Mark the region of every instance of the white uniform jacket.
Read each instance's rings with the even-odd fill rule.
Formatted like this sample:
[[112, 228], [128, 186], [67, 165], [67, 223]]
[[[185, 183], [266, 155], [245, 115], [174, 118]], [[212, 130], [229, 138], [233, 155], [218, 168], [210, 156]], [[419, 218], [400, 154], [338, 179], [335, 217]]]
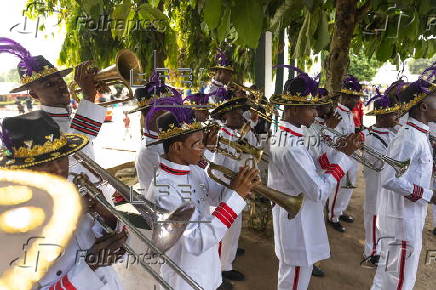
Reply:
[[[324, 219], [323, 208], [324, 203], [351, 165], [349, 158], [344, 153], [332, 151], [323, 154], [316, 160], [310, 154], [304, 142], [303, 129], [286, 122], [279, 124], [279, 129], [272, 138], [271, 151], [271, 159], [269, 163], [268, 186], [291, 196], [304, 195], [304, 200], [301, 210], [294, 219], [289, 219], [287, 211], [275, 204], [273, 210], [273, 218], [275, 249], [277, 257], [285, 263], [297, 266], [309, 266], [320, 260], [330, 258], [330, 251]], [[325, 172], [320, 174], [315, 165], [318, 161]]]
[[350, 110], [345, 106], [339, 103], [338, 104], [335, 110], [341, 117], [342, 118], [340, 122], [337, 124], [336, 131], [340, 132], [338, 133], [349, 135], [347, 134], [355, 133], [355, 125], [353, 119], [353, 114], [351, 110]]
[[211, 94], [210, 99], [211, 103], [216, 103], [221, 102], [221, 99], [218, 98], [221, 98], [213, 94], [215, 92], [219, 89], [221, 88], [225, 88], [225, 85], [222, 83], [212, 78], [211, 82], [209, 83], [205, 89], [205, 94]]
[[[372, 216], [377, 214], [377, 201], [379, 193], [382, 187], [380, 177], [381, 173], [364, 166], [364, 175], [366, 183], [365, 188], [366, 192], [364, 205], [365, 213]], [[371, 147], [386, 156], [388, 147], [395, 134], [392, 128], [379, 128], [372, 126], [362, 132], [365, 134], [365, 145]], [[373, 157], [365, 153], [365, 158], [377, 164], [377, 160]]]
[[[156, 179], [149, 188], [147, 198], [163, 208], [172, 211], [187, 202], [193, 202], [196, 206], [190, 222], [182, 236], [172, 248], [167, 251], [167, 255], [206, 290], [215, 290], [221, 283], [221, 267], [218, 252], [218, 245], [227, 230], [238, 216], [246, 204], [243, 198], [239, 196], [236, 192], [218, 184], [209, 178], [204, 170], [195, 165], [188, 166], [176, 164], [161, 157]], [[164, 263], [161, 268], [163, 278], [175, 289], [179, 290], [192, 289], [185, 281]], [[212, 205], [217, 206], [212, 215], [209, 211]], [[227, 197], [217, 205], [220, 195]]]
[[156, 132], [151, 131], [145, 133], [143, 138], [135, 160], [135, 166], [140, 185], [141, 186], [140, 190], [143, 195], [146, 195], [148, 189], [152, 181], [159, 164], [159, 156], [164, 153], [162, 144], [150, 145], [146, 145], [156, 141], [158, 137]]
[[39, 289], [46, 290], [66, 289], [89, 290], [119, 290], [123, 289], [117, 279], [117, 275], [111, 266], [105, 267], [99, 267], [93, 272], [85, 261], [86, 251], [94, 245], [97, 236], [96, 233], [100, 227], [90, 216], [85, 215], [74, 235], [72, 240], [65, 250], [62, 256], [58, 258], [43, 278], [39, 282]]
[[382, 172], [381, 177], [383, 188], [381, 191], [378, 206], [379, 226], [383, 236], [394, 236], [397, 240], [410, 241], [420, 241], [427, 211], [427, 203], [430, 201], [433, 194], [431, 181], [433, 164], [432, 151], [428, 138], [428, 133], [429, 127], [413, 118], [409, 117], [408, 122], [402, 127], [389, 145], [388, 150], [388, 156], [400, 161], [410, 160], [410, 164], [408, 170], [400, 177], [396, 179], [394, 170], [388, 165]]

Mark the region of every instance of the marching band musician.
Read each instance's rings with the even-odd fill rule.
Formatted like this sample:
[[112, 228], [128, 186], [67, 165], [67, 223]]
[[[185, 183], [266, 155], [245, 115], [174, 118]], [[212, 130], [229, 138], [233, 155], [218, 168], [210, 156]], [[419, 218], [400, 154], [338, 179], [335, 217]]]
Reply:
[[[367, 102], [367, 105], [374, 101], [374, 109], [365, 115], [376, 116], [376, 124], [363, 131], [365, 135], [365, 145], [374, 149], [384, 155], [386, 155], [388, 146], [395, 135], [394, 128], [398, 122], [400, 106], [396, 98], [392, 95], [388, 95], [389, 92], [395, 92], [395, 82], [392, 87], [388, 88], [383, 95], [377, 90], [377, 94]], [[377, 219], [377, 201], [382, 188], [381, 185], [380, 173], [364, 166], [365, 188], [364, 215], [365, 244], [364, 245], [363, 261], [364, 265], [371, 268], [376, 268], [380, 255], [380, 243], [378, 243], [380, 235], [376, 225]], [[365, 158], [374, 163], [378, 162], [372, 156], [365, 154]]]
[[154, 105], [161, 106], [182, 105], [182, 98], [179, 92], [172, 88], [160, 82], [158, 74], [154, 73], [145, 87], [136, 89], [135, 94], [137, 103], [137, 107], [129, 112], [141, 111], [143, 122], [143, 137], [135, 159], [135, 166], [142, 194], [146, 194], [152, 180], [159, 164], [159, 157], [163, 152], [163, 148], [161, 144], [149, 145], [158, 139], [156, 120], [165, 110], [176, 109], [173, 107], [157, 107]]
[[[297, 77], [289, 81], [285, 90], [286, 94], [271, 96], [271, 103], [278, 105], [284, 105], [283, 121], [279, 124], [279, 129], [273, 137], [271, 145], [271, 159], [269, 163], [268, 186], [292, 196], [305, 195], [301, 210], [293, 219], [289, 219], [288, 212], [276, 204], [273, 208], [273, 220], [275, 251], [279, 261], [278, 284], [277, 289], [307, 289], [312, 272], [313, 264], [323, 259], [329, 258], [330, 252], [323, 214], [323, 205], [337, 184], [352, 164], [346, 155], [338, 151], [331, 151], [322, 155], [315, 159], [311, 156], [304, 142], [303, 128], [311, 125], [317, 115], [315, 106], [322, 104], [316, 97], [317, 89], [317, 83], [305, 73], [300, 72]], [[350, 134], [339, 149], [349, 155], [360, 146], [358, 135]], [[325, 171], [320, 174], [315, 165], [317, 161]]]
[[[218, 253], [218, 244], [237, 218], [246, 204], [243, 198], [248, 195], [252, 187], [259, 182], [258, 170], [243, 167], [231, 182], [229, 188], [220, 185], [210, 179], [205, 171], [196, 165], [203, 157], [205, 146], [215, 144], [216, 134], [203, 134], [204, 126], [200, 123], [193, 120], [186, 123], [178, 121], [193, 113], [188, 109], [184, 108], [177, 112], [167, 112], [158, 118], [159, 138], [155, 143], [163, 143], [164, 153], [161, 157], [156, 179], [149, 188], [147, 198], [163, 208], [172, 211], [188, 201], [194, 203], [195, 209], [190, 222], [182, 236], [173, 247], [168, 250], [167, 255], [206, 290], [215, 290], [221, 285], [220, 264]], [[176, 290], [192, 289], [189, 285], [169, 267], [165, 263], [161, 268], [162, 277]], [[211, 215], [210, 206], [217, 206]], [[218, 205], [217, 202], [221, 196], [225, 196]]]
[[211, 81], [205, 89], [205, 93], [211, 95], [211, 102], [216, 103], [221, 102], [223, 97], [225, 97], [227, 91], [226, 86], [231, 82], [234, 71], [230, 60], [224, 51], [219, 50], [215, 58], [217, 64], [210, 69], [214, 72], [214, 76]]
[[[0, 167], [15, 169], [27, 168], [35, 171], [55, 174], [66, 179], [69, 174], [69, 156], [82, 149], [89, 141], [87, 137], [81, 134], [71, 133], [62, 134], [59, 127], [45, 111], [34, 111], [17, 117], [5, 118], [2, 125], [1, 138], [6, 150], [0, 158]], [[127, 238], [127, 234], [124, 230], [110, 235], [101, 233], [101, 226], [97, 223], [85, 212], [71, 242], [62, 255], [54, 263], [48, 272], [39, 282], [39, 289], [103, 289], [122, 289], [115, 272], [110, 265], [118, 257], [124, 253], [122, 247]], [[115, 218], [98, 204], [88, 201], [89, 211], [98, 211], [106, 223], [114, 228], [118, 225]], [[110, 259], [103, 258], [103, 262], [99, 258], [102, 250], [113, 255]], [[90, 259], [91, 255], [98, 260]]]
[[[228, 90], [225, 99], [215, 105], [217, 106], [211, 113], [211, 117], [222, 122], [223, 126], [218, 133], [218, 138], [222, 138], [234, 142], [238, 142], [241, 136], [245, 134], [243, 141], [248, 143], [251, 146], [257, 146], [258, 140], [245, 120], [242, 114], [249, 109], [248, 98], [244, 95], [235, 95], [233, 90]], [[221, 266], [223, 278], [233, 281], [241, 281], [245, 280], [245, 276], [241, 272], [234, 269], [232, 265], [236, 257], [244, 254], [244, 250], [238, 247], [238, 242], [242, 227], [242, 216], [240, 214], [224, 237], [221, 243], [220, 253], [221, 261]], [[229, 168], [235, 172], [241, 167], [245, 165], [248, 155], [243, 155], [240, 160], [236, 160], [219, 152], [215, 152], [213, 162], [219, 165]], [[236, 156], [238, 154], [234, 148], [226, 144], [220, 144], [220, 147], [226, 152]], [[242, 128], [248, 128], [246, 133], [242, 132]]]
[[371, 289], [410, 289], [414, 287], [422, 244], [422, 233], [426, 216], [428, 202], [435, 203], [431, 181], [433, 165], [432, 150], [429, 140], [428, 123], [436, 121], [436, 94], [435, 85], [425, 80], [422, 75], [416, 82], [410, 83], [408, 87], [401, 91], [399, 97], [403, 110], [409, 112], [409, 117], [407, 122], [392, 140], [387, 151], [389, 157], [402, 161], [411, 160], [407, 171], [402, 176], [396, 176], [393, 168], [388, 167], [383, 170], [381, 176], [383, 189], [381, 190], [377, 213], [379, 226], [381, 233], [381, 255]]
[[[339, 222], [342, 221], [352, 223], [355, 219], [350, 215], [346, 214], [345, 211], [347, 209], [353, 190], [350, 186], [356, 184], [357, 176], [357, 170], [359, 167], [357, 161], [351, 160], [354, 164], [346, 174], [346, 176], [338, 187], [334, 190], [332, 195], [329, 199], [329, 222], [338, 232], [343, 232], [347, 229]], [[344, 79], [342, 88], [340, 92], [339, 101], [336, 108], [336, 112], [340, 115], [341, 119], [335, 130], [342, 134], [353, 134], [357, 131], [354, 122], [352, 110], [358, 103], [362, 94], [362, 86], [356, 78], [350, 75]]]

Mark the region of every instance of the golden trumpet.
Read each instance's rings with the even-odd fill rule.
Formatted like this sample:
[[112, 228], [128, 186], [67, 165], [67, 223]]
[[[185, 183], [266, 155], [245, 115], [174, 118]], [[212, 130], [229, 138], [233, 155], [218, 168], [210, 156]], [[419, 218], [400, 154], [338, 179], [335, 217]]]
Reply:
[[[94, 80], [100, 93], [108, 93], [108, 86], [116, 84], [123, 84], [129, 91], [129, 97], [125, 99], [106, 102], [99, 105], [107, 106], [128, 101], [134, 99], [133, 92], [130, 85], [131, 73], [136, 74], [143, 72], [138, 56], [128, 49], [122, 49], [117, 53], [115, 62], [116, 63], [108, 67], [97, 72], [94, 77]], [[68, 86], [73, 99], [78, 100], [77, 94], [81, 92], [81, 89], [77, 88], [77, 83], [73, 80]], [[90, 66], [86, 69], [95, 69], [94, 67]]]
[[[277, 190], [268, 187], [263, 184], [258, 184], [253, 187], [252, 191], [263, 196], [267, 198], [274, 203], [285, 209], [289, 213], [289, 218], [293, 218], [297, 215], [301, 208], [303, 203], [303, 195], [295, 196], [291, 196]], [[222, 185], [229, 187], [230, 185], [225, 183], [223, 180], [214, 175], [214, 171], [216, 170], [222, 173], [227, 178], [230, 180], [234, 178], [237, 174], [230, 169], [220, 165], [210, 162], [208, 170], [209, 175], [213, 180]]]

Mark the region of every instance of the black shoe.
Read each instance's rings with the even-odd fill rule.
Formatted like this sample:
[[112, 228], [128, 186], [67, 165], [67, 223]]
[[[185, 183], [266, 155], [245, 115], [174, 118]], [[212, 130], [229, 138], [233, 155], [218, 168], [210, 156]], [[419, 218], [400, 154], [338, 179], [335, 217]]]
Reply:
[[329, 224], [336, 230], [340, 232], [345, 232], [346, 228], [343, 226], [342, 225], [340, 222], [335, 222], [329, 221]]
[[435, 227], [432, 232], [433, 232], [433, 235], [436, 235], [436, 227]]
[[313, 265], [312, 276], [319, 277], [324, 277], [325, 275], [324, 271], [320, 269], [320, 268], [315, 265]]
[[342, 221], [349, 223], [353, 223], [354, 221], [354, 217], [350, 215], [344, 214], [343, 214], [338, 218]]
[[236, 256], [239, 256], [237, 257], [242, 256], [245, 254], [245, 249], [241, 248], [237, 248]]
[[226, 279], [233, 281], [244, 281], [245, 279], [245, 275], [240, 272], [236, 270], [231, 270], [229, 271], [222, 271], [222, 276], [225, 280]]
[[375, 269], [377, 268], [380, 257], [380, 255], [374, 255], [376, 256], [372, 256], [365, 258], [361, 261], [360, 265], [364, 268]]
[[233, 288], [233, 286], [230, 281], [229, 281], [225, 279], [223, 279], [222, 284], [216, 289], [219, 290], [232, 290]]

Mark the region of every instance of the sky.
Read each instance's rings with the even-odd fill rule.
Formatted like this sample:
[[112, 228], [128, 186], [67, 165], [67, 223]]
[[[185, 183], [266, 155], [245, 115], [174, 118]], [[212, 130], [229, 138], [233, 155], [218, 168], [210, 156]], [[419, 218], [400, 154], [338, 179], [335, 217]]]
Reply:
[[[39, 18], [39, 24], [37, 19], [24, 21], [26, 17], [22, 16], [22, 12], [25, 7], [26, 0], [12, 0], [14, 1], [0, 0], [0, 37], [7, 37], [16, 41], [30, 51], [31, 55], [43, 55], [51, 62], [56, 65], [59, 54], [64, 38], [65, 33], [62, 27], [57, 25], [57, 17], [53, 16], [46, 19], [42, 17]], [[0, 73], [8, 71], [16, 67], [20, 59], [12, 54], [2, 53], [0, 56]], [[36, 33], [36, 27], [43, 24], [46, 26], [46, 31], [39, 31]]]

